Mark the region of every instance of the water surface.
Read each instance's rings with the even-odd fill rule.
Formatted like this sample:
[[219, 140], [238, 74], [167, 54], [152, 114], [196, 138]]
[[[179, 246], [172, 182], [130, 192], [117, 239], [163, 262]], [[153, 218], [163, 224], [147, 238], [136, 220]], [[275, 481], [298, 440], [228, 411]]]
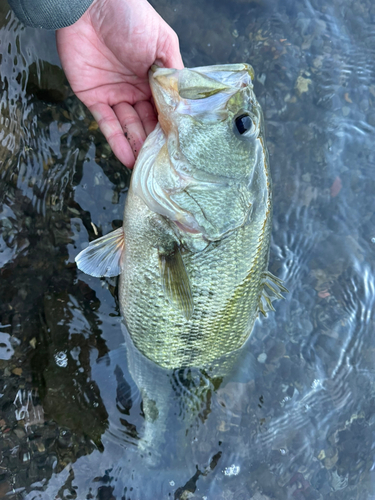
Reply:
[[[258, 321], [231, 374], [221, 379], [182, 372], [170, 378], [143, 363], [124, 341], [116, 295], [116, 280], [99, 280], [82, 274], [75, 268], [74, 257], [91, 240], [120, 225], [130, 175], [112, 154], [91, 116], [72, 94], [60, 69], [52, 33], [23, 28], [3, 3], [0, 7], [0, 269], [0, 499], [167, 499], [375, 499], [374, 456], [375, 405], [374, 365], [375, 239], [375, 152], [375, 5], [369, 0], [304, 1], [300, 0], [173, 1], [157, 0], [153, 5], [179, 34], [186, 67], [247, 61], [256, 69], [255, 91], [265, 114], [273, 180], [274, 220], [269, 270], [284, 280], [290, 292], [284, 301], [275, 302], [276, 312]], [[164, 434], [155, 438], [153, 447], [144, 446], [146, 393], [140, 393], [133, 379], [143, 365], [142, 375], [172, 395], [163, 416]], [[198, 410], [183, 406], [185, 392], [194, 395]]]

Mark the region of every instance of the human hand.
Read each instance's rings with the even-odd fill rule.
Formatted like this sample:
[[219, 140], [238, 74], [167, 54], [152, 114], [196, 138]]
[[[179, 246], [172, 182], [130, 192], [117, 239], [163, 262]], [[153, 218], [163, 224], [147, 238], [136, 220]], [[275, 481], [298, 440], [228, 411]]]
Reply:
[[183, 68], [177, 35], [156, 12], [146, 0], [94, 0], [93, 4], [77, 22], [70, 26], [57, 31], [57, 47], [63, 68], [73, 90], [82, 102], [89, 108], [117, 158], [129, 168], [133, 167], [138, 153], [146, 137], [154, 128], [157, 122], [157, 117], [151, 99], [151, 92], [148, 80], [148, 70], [152, 64], [179, 69]]

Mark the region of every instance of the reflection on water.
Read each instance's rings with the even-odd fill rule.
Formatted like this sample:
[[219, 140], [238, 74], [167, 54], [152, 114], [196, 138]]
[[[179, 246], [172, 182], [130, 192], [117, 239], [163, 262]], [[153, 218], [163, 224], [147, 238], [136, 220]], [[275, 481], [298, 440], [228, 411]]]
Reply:
[[114, 158], [89, 114], [69, 90], [58, 63], [51, 33], [22, 28], [3, 2], [0, 6], [0, 107], [0, 498], [155, 499], [169, 498], [246, 499], [372, 499], [375, 495], [373, 446], [375, 423], [374, 388], [375, 232], [375, 155], [373, 145], [375, 121], [375, 7], [370, 0], [299, 1], [289, 0], [177, 2], [157, 0], [154, 6], [179, 33], [186, 66], [248, 61], [256, 68], [255, 90], [265, 112], [274, 186], [274, 224], [270, 271], [284, 279], [291, 293], [275, 305], [277, 312], [256, 322], [252, 337], [225, 375], [191, 370], [167, 372], [151, 365], [124, 340], [116, 297], [116, 280], [97, 280], [76, 271], [73, 257], [92, 239], [120, 225], [130, 174]]

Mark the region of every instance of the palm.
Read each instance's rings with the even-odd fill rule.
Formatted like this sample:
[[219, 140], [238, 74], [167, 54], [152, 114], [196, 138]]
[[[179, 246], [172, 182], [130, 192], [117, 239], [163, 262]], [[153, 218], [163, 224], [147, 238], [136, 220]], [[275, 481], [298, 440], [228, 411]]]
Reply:
[[[127, 167], [132, 167], [138, 152], [146, 137], [154, 128], [157, 120], [151, 101], [151, 93], [148, 81], [148, 69], [155, 62], [165, 66], [181, 68], [183, 64], [179, 53], [177, 38], [174, 33], [145, 0], [113, 0], [109, 2], [102, 0], [103, 6], [97, 1], [82, 18], [73, 25], [57, 32], [57, 44], [63, 67], [74, 92], [88, 106], [115, 154]], [[137, 1], [136, 8], [131, 4]]]

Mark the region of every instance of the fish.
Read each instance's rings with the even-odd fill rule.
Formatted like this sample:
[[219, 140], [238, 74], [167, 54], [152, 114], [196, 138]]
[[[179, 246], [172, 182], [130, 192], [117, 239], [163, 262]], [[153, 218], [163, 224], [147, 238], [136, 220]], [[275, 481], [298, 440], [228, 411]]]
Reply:
[[201, 368], [240, 348], [248, 339], [258, 316], [274, 309], [272, 302], [287, 291], [281, 280], [268, 271], [272, 217], [272, 186], [262, 109], [253, 90], [254, 70], [249, 64], [241, 63], [180, 69], [152, 67], [149, 72], [150, 87], [158, 114], [158, 125], [147, 138], [136, 161], [126, 201], [122, 227], [94, 241], [76, 257], [77, 267], [87, 274], [98, 277], [120, 276], [118, 290], [121, 313], [132, 341], [143, 355], [161, 367], [172, 370], [188, 367]]

